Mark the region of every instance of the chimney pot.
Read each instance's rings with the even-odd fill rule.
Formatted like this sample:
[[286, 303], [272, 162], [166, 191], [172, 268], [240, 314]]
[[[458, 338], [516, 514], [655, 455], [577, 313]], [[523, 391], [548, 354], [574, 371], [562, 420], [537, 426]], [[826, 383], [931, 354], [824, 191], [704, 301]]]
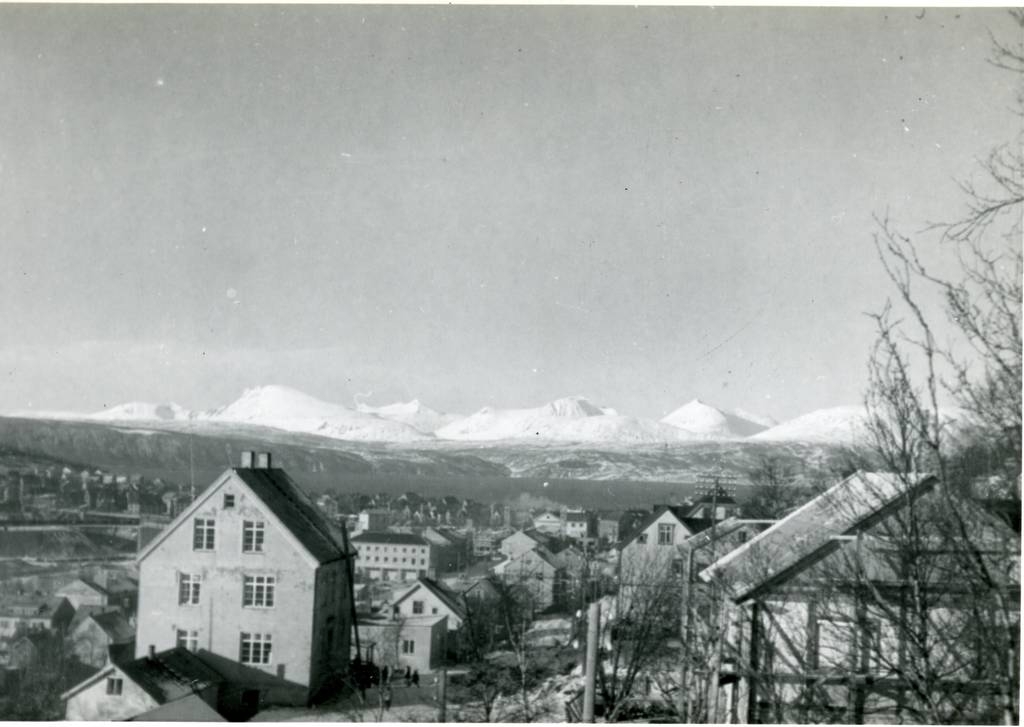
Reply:
[[241, 468], [252, 468], [254, 465], [254, 451], [243, 451], [241, 454]]
[[271, 453], [269, 452], [261, 452], [257, 454], [257, 461], [256, 468], [261, 469], [270, 469], [272, 460]]
[[151, 644], [148, 647], [148, 658], [151, 659], [155, 659], [155, 645]]

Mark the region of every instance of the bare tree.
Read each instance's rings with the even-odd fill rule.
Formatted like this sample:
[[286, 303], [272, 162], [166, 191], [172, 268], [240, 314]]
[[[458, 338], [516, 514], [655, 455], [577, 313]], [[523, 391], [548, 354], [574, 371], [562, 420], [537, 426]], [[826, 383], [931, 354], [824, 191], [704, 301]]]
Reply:
[[[911, 480], [920, 472], [935, 472], [939, 482], [938, 496], [918, 505], [909, 501], [900, 515], [886, 522], [884, 546], [872, 549], [875, 568], [881, 560], [899, 581], [898, 598], [880, 591], [861, 559], [850, 565], [866, 611], [882, 611], [904, 645], [895, 661], [879, 649], [877, 656], [906, 688], [902, 707], [931, 722], [980, 718], [981, 696], [949, 688], [955, 678], [1001, 694], [1003, 719], [1014, 724], [1019, 713], [1019, 581], [1005, 564], [1019, 562], [1020, 534], [990, 521], [978, 499], [1018, 498], [1021, 467], [1022, 277], [1021, 221], [1024, 208], [1024, 159], [1020, 133], [1011, 143], [995, 148], [981, 163], [981, 179], [960, 183], [967, 204], [964, 214], [954, 221], [932, 224], [917, 239], [904, 235], [885, 217], [880, 218], [874, 245], [897, 297], [874, 316], [878, 336], [869, 364], [870, 384], [866, 395], [874, 453], [886, 469]], [[992, 64], [1013, 74], [1017, 93], [1017, 114], [1024, 119], [1024, 46], [1009, 46], [994, 39]], [[958, 256], [960, 276], [956, 280], [939, 276], [924, 262], [922, 237], [930, 235]], [[941, 295], [949, 328], [956, 336], [942, 341], [927, 306], [928, 289]], [[1024, 11], [1009, 12], [1019, 39], [1024, 28]], [[940, 405], [949, 400], [959, 408], [959, 416], [948, 416]]]

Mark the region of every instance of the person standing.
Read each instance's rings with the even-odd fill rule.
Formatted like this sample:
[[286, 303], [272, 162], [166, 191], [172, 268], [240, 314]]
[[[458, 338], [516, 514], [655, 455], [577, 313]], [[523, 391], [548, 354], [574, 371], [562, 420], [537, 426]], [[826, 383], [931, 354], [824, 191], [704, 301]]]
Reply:
[[390, 686], [385, 686], [383, 689], [383, 698], [384, 708], [386, 712], [390, 709], [392, 701], [392, 694]]
[[418, 687], [420, 682], [420, 677], [418, 669], [413, 671], [411, 679], [413, 687]]

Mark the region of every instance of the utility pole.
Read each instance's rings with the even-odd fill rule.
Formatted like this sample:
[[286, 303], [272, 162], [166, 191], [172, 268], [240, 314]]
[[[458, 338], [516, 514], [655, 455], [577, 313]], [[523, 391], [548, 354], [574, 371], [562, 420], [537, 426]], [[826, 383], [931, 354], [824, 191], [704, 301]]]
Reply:
[[582, 721], [588, 723], [594, 723], [597, 658], [599, 636], [600, 602], [595, 601], [589, 605], [585, 673], [585, 688]]
[[447, 678], [447, 671], [446, 667], [442, 667], [440, 671], [440, 678], [438, 690], [438, 722], [443, 723], [447, 722], [446, 715], [446, 700]]

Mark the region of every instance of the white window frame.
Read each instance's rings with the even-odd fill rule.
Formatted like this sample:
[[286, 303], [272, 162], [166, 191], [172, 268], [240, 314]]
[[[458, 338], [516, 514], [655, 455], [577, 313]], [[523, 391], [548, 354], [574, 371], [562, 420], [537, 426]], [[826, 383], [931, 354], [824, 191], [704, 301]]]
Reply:
[[239, 659], [240, 663], [250, 665], [268, 665], [272, 663], [272, 634], [268, 633], [248, 632], [240, 632], [240, 648]]
[[250, 608], [269, 609], [275, 606], [275, 597], [276, 577], [271, 575], [245, 574], [243, 578], [243, 597], [242, 602], [243, 608]]
[[106, 694], [112, 696], [121, 696], [123, 693], [123, 678], [119, 677], [112, 677], [107, 677], [106, 686]]
[[176, 637], [176, 645], [184, 648], [193, 653], [197, 651], [198, 647], [198, 630], [188, 630], [178, 629]]
[[402, 655], [411, 655], [415, 654], [415, 641], [408, 639], [402, 639]]
[[200, 603], [202, 576], [197, 574], [178, 573], [178, 605], [197, 605]]
[[242, 549], [243, 553], [251, 554], [264, 553], [265, 535], [266, 530], [264, 521], [252, 520], [243, 520]]
[[422, 615], [425, 611], [425, 602], [422, 600], [412, 600], [412, 611], [413, 615]]
[[213, 518], [193, 518], [193, 550], [201, 552], [210, 552], [215, 550], [216, 542], [216, 520]]
[[657, 535], [658, 537], [658, 545], [674, 545], [675, 531], [676, 525], [672, 523], [659, 523]]

